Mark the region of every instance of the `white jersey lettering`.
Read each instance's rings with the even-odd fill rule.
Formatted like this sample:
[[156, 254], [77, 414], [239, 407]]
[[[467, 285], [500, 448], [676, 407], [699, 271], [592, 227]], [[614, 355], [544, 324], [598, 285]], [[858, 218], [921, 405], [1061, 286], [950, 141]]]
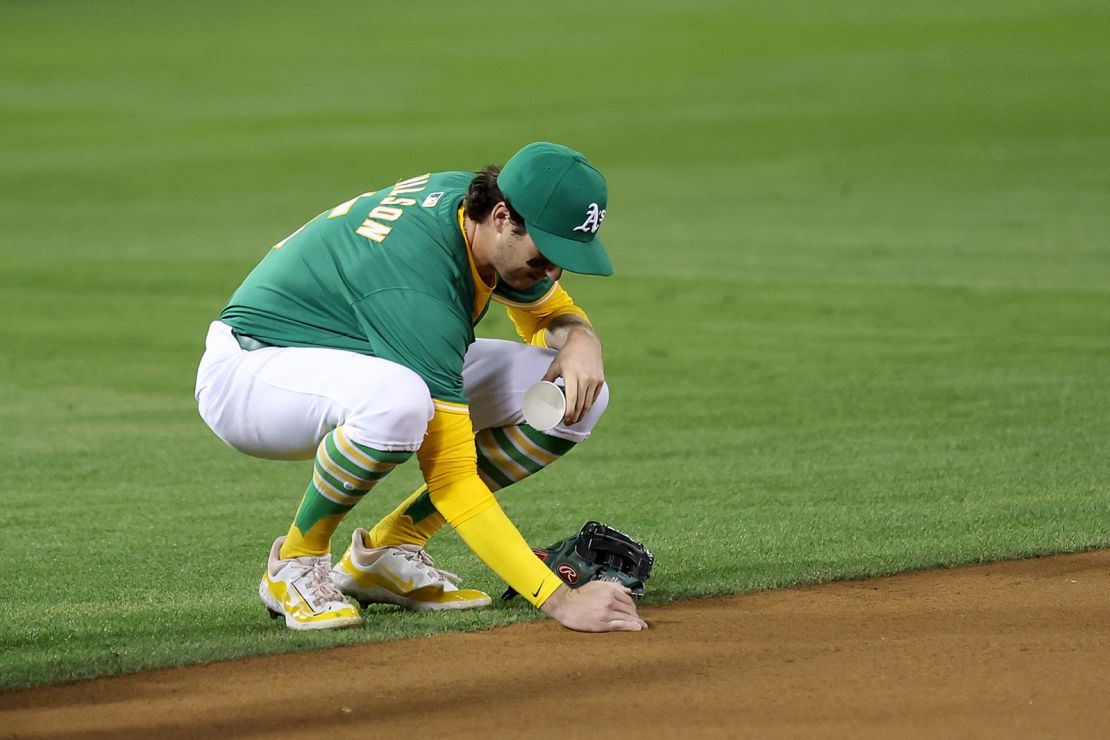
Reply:
[[368, 219], [356, 230], [356, 233], [380, 244], [384, 241], [385, 237], [392, 231], [392, 227], [386, 226], [375, 221]]

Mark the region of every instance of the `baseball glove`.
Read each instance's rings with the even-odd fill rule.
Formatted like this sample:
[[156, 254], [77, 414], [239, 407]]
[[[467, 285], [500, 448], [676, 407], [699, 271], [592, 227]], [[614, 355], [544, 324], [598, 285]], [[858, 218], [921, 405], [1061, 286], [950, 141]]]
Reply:
[[[615, 582], [631, 589], [633, 597], [642, 597], [644, 593], [644, 583], [650, 577], [654, 560], [652, 553], [640, 543], [617, 530], [595, 521], [585, 523], [579, 533], [546, 548], [532, 548], [534, 553], [571, 588], [577, 588], [593, 580], [606, 580]], [[510, 587], [502, 595], [502, 599], [509, 600], [518, 593]]]

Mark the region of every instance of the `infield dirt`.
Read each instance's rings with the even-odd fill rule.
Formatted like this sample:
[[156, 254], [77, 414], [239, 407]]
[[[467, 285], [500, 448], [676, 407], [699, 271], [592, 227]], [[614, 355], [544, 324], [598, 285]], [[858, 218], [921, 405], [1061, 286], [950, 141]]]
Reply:
[[1110, 724], [1110, 549], [1083, 554], [1014, 561], [643, 608], [652, 629], [640, 634], [579, 635], [547, 622], [516, 625], [487, 632], [360, 645], [315, 653], [264, 657], [0, 694], [0, 736], [25, 738], [210, 737], [808, 737], [1104, 737]]

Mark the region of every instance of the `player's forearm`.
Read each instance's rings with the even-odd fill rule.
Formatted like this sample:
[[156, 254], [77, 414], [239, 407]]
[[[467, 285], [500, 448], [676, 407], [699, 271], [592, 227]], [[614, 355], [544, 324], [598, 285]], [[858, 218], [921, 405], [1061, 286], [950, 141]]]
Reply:
[[562, 582], [536, 556], [482, 481], [473, 473], [469, 476], [451, 480], [434, 477], [428, 483], [431, 500], [471, 550], [503, 580], [536, 606], [541, 606]]
[[568, 313], [557, 316], [551, 319], [545, 329], [545, 338], [547, 346], [552, 349], [559, 350], [564, 347], [569, 337], [574, 333], [581, 333], [595, 341], [600, 347], [600, 339], [588, 320], [577, 314]]
[[464, 541], [497, 575], [538, 607], [556, 590], [560, 582], [535, 555], [522, 536], [505, 514], [488, 488], [477, 475], [474, 440], [469, 414], [438, 412], [429, 425], [427, 437], [417, 454], [434, 506], [456, 530]]
[[496, 502], [491, 506], [455, 527], [456, 531], [471, 550], [511, 587], [536, 607], [541, 607], [563, 582], [537, 558], [520, 533]]

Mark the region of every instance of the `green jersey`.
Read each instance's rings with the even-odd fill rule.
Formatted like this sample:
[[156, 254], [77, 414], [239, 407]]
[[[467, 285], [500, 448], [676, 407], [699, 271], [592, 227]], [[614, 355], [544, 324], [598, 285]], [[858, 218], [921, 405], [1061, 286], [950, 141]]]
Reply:
[[[491, 289], [478, 284], [462, 225], [461, 203], [474, 174], [466, 172], [423, 174], [376, 192], [365, 193], [323, 213], [274, 247], [232, 295], [220, 318], [239, 333], [276, 346], [324, 347], [352, 351], [393, 361], [412, 369], [426, 382], [434, 399], [466, 405], [461, 372], [467, 347], [475, 340], [473, 328], [487, 308]], [[517, 302], [546, 294], [553, 284], [546, 278], [527, 292], [494, 290]]]

